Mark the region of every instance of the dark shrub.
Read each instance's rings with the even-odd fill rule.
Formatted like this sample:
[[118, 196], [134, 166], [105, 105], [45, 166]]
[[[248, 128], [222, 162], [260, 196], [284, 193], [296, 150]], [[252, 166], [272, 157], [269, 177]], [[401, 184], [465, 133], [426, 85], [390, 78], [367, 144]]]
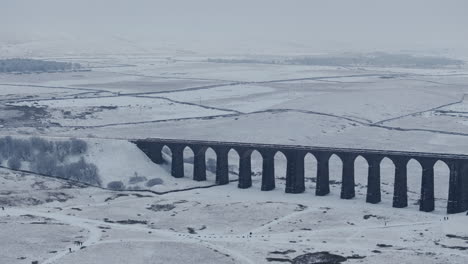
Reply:
[[87, 144], [85, 141], [77, 139], [72, 139], [71, 142], [71, 154], [75, 155], [85, 153], [87, 150]]
[[42, 155], [39, 155], [37, 158], [35, 163], [31, 165], [34, 171], [38, 173], [52, 176], [56, 175], [57, 163], [57, 161], [55, 157], [50, 154], [46, 154]]
[[113, 181], [109, 183], [108, 182], [107, 188], [111, 190], [120, 191], [125, 189], [125, 186], [122, 181]]
[[7, 158], [7, 148], [6, 139], [4, 138], [0, 138], [0, 158]]
[[10, 158], [7, 163], [8, 167], [14, 170], [17, 170], [21, 168], [21, 159], [19, 157], [15, 156], [14, 156]]
[[65, 166], [65, 178], [68, 178], [72, 180], [83, 182], [88, 184], [97, 186], [101, 186], [101, 181], [99, 177], [97, 168], [94, 164], [90, 164], [85, 162], [84, 158], [81, 158], [78, 162], [72, 163]]
[[65, 166], [57, 166], [55, 169], [54, 173], [53, 171], [53, 176], [54, 176], [62, 178], [67, 178], [67, 171]]
[[86, 163], [86, 165], [80, 170], [81, 174], [80, 181], [91, 184], [91, 185], [100, 186], [101, 186], [101, 181], [99, 177], [98, 170], [98, 168], [93, 164]]
[[2, 138], [2, 142], [1, 140], [0, 145], [1, 146], [0, 151], [5, 159], [7, 159], [12, 156], [13, 140], [11, 136], [6, 136], [8, 137]]
[[31, 144], [29, 140], [17, 139], [13, 139], [12, 143], [12, 147], [10, 155], [16, 156], [25, 161], [29, 161], [32, 159]]
[[63, 141], [59, 142], [55, 142], [54, 147], [54, 155], [58, 161], [63, 162], [67, 156], [71, 153], [71, 143], [68, 141]]
[[29, 140], [31, 141], [31, 145], [33, 149], [37, 150], [37, 153], [52, 153], [54, 148], [52, 142], [44, 140], [44, 139], [36, 137], [33, 137]]
[[177, 207], [173, 204], [154, 204], [149, 207], [145, 208], [156, 212], [163, 211], [170, 211], [176, 208]]
[[159, 178], [152, 178], [154, 179], [150, 179], [147, 183], [146, 181], [146, 186], [148, 187], [152, 187], [156, 185], [160, 185], [163, 184], [163, 180]]

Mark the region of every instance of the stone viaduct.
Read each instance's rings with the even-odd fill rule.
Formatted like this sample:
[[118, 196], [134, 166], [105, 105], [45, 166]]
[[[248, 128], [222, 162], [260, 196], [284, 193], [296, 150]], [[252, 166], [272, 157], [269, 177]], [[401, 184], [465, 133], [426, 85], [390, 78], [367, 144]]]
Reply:
[[315, 195], [320, 196], [326, 195], [330, 192], [329, 173], [329, 159], [334, 153], [342, 160], [342, 170], [341, 199], [350, 199], [355, 197], [355, 187], [354, 166], [355, 160], [359, 155], [368, 161], [368, 178], [366, 202], [375, 204], [381, 202], [380, 164], [383, 158], [389, 158], [395, 166], [393, 207], [400, 208], [407, 207], [408, 203], [407, 188], [407, 164], [412, 159], [418, 161], [422, 168], [421, 191], [419, 205], [420, 211], [431, 212], [435, 209], [434, 186], [434, 166], [437, 161], [442, 161], [447, 164], [450, 171], [447, 211], [448, 214], [463, 212], [468, 210], [468, 155], [411, 152], [361, 149], [329, 148], [324, 147], [246, 143], [191, 140], [150, 138], [132, 141], [153, 161], [158, 164], [164, 163], [162, 152], [164, 145], [172, 151], [171, 174], [177, 178], [184, 177], [184, 151], [187, 146], [194, 152], [193, 180], [198, 181], [206, 181], [206, 169], [205, 152], [209, 147], [216, 152], [216, 184], [222, 185], [229, 183], [228, 154], [231, 149], [235, 150], [239, 156], [239, 173], [238, 188], [248, 188], [252, 186], [251, 171], [251, 155], [254, 150], [258, 151], [263, 158], [261, 191], [273, 190], [275, 186], [274, 157], [277, 152], [282, 152], [287, 160], [285, 193], [301, 193], [305, 191], [304, 167], [305, 155], [309, 153], [315, 156], [317, 163], [316, 187]]

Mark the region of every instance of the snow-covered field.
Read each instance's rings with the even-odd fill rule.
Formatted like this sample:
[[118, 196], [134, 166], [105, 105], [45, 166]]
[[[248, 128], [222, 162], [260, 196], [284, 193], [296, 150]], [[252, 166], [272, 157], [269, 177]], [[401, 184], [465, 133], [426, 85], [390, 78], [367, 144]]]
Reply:
[[[50, 140], [66, 140], [75, 136], [88, 142], [88, 151], [82, 157], [97, 166], [103, 189], [23, 172], [0, 168], [0, 232], [0, 263], [81, 263], [300, 263], [301, 255], [326, 251], [344, 257], [348, 263], [466, 263], [468, 258], [468, 229], [465, 214], [452, 215], [445, 219], [448, 183], [448, 167], [440, 161], [435, 165], [436, 211], [431, 213], [418, 212], [421, 166], [410, 160], [408, 171], [410, 206], [404, 209], [391, 208], [394, 166], [387, 158], [382, 161], [382, 203], [375, 205], [366, 204], [367, 164], [361, 157], [356, 160], [357, 197], [352, 200], [339, 200], [341, 164], [334, 155], [330, 162], [331, 195], [314, 197], [316, 161], [310, 154], [306, 158], [306, 193], [296, 195], [284, 193], [285, 158], [281, 153], [275, 156], [277, 188], [269, 192], [260, 192], [262, 157], [255, 151], [252, 156], [253, 187], [246, 190], [236, 189], [238, 156], [230, 152], [231, 185], [216, 186], [212, 167], [206, 182], [192, 182], [191, 151], [186, 151], [185, 178], [177, 180], [170, 176], [170, 155], [166, 152], [167, 163], [160, 166], [152, 163], [129, 139], [157, 137], [398, 150], [424, 151], [468, 154], [468, 71], [466, 67], [432, 69], [345, 67], [239, 63], [210, 63], [207, 57], [192, 54], [169, 57], [160, 55], [135, 56], [124, 55], [54, 57], [55, 60], [77, 62], [93, 69], [88, 72], [29, 74], [0, 74], [0, 137], [27, 138], [37, 136]], [[140, 191], [111, 191], [105, 188], [112, 181], [121, 181], [125, 186]], [[150, 188], [144, 184], [155, 177], [162, 181]], [[213, 164], [216, 157], [210, 148], [206, 159]]]
[[10, 104], [14, 106], [22, 106], [40, 108], [46, 108], [51, 117], [47, 120], [62, 127], [71, 127], [104, 126], [111, 124], [132, 123], [140, 123], [172, 119], [199, 117], [214, 115], [219, 115], [227, 113], [232, 113], [232, 111], [224, 111], [202, 107], [195, 105], [179, 103], [165, 99], [123, 96], [104, 98], [98, 98], [68, 99], [40, 101], [29, 101], [25, 103]]
[[[59, 191], [67, 194], [65, 201], [52, 201], [34, 206], [24, 206], [8, 207], [0, 213], [2, 231], [1, 249], [1, 258], [9, 263], [29, 263], [33, 260], [38, 260], [42, 263], [243, 263], [279, 263], [307, 253], [327, 251], [348, 258], [348, 263], [465, 263], [468, 231], [466, 227], [466, 215], [454, 215], [445, 220], [443, 213], [422, 213], [417, 211], [415, 206], [405, 209], [392, 209], [387, 201], [384, 205], [365, 205], [361, 196], [352, 201], [340, 201], [336, 194], [325, 197], [314, 197], [311, 191], [297, 195], [287, 195], [280, 189], [266, 193], [256, 188], [240, 191], [232, 185], [159, 195], [141, 192], [113, 192], [91, 188], [45, 186], [48, 180], [32, 175], [24, 175], [3, 171], [11, 176], [1, 179], [2, 185], [15, 184], [18, 179], [23, 180], [22, 191], [28, 190], [30, 197], [42, 191], [33, 188], [41, 183], [49, 192]], [[28, 199], [10, 195], [10, 199], [23, 200]], [[83, 246], [74, 245], [74, 241], [83, 242]], [[23, 184], [27, 181], [32, 181], [32, 185]]]

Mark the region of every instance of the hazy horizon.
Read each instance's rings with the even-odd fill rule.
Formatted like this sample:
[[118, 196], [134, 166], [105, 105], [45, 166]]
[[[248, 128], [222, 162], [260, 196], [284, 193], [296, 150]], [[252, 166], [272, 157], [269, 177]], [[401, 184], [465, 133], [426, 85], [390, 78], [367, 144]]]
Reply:
[[351, 51], [408, 51], [468, 55], [468, 34], [462, 34], [468, 24], [468, 17], [464, 13], [468, 8], [468, 2], [460, 0], [444, 1], [402, 1], [373, 1], [369, 0], [353, 1], [308, 1], [304, 0], [288, 1], [267, 0], [247, 1], [202, 0], [198, 1], [177, 0], [173, 1], [86, 0], [78, 1], [45, 0], [41, 1], [17, 0], [5, 2], [0, 10], [1, 35], [0, 44], [46, 41], [60, 46], [64, 43], [75, 43], [80, 52], [92, 48], [104, 51], [117, 49], [136, 50], [140, 52], [151, 51], [155, 48], [184, 49], [201, 52], [236, 53], [297, 53]]

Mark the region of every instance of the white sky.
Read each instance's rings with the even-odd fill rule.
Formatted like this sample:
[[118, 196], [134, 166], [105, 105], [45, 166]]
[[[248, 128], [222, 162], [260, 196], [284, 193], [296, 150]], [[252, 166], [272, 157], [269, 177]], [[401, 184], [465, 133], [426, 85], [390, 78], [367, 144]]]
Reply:
[[281, 0], [82, 0], [0, 0], [0, 41], [10, 38], [22, 38], [44, 36], [70, 36], [79, 40], [83, 39], [121, 37], [139, 43], [175, 43], [178, 48], [232, 49], [248, 47], [250, 51], [262, 51], [282, 46], [284, 50], [303, 50], [314, 51], [337, 50], [341, 51], [366, 50], [408, 50], [447, 49], [461, 51], [468, 48], [468, 0]]

